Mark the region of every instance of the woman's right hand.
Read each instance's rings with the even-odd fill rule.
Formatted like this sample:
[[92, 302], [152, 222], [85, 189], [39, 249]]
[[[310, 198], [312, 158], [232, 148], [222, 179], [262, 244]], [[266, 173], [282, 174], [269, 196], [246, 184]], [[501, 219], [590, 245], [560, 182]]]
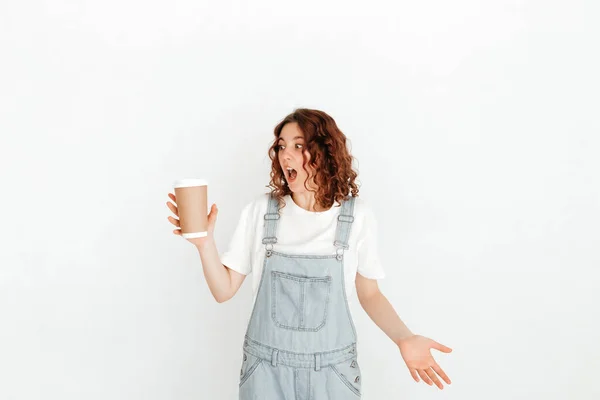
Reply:
[[[216, 204], [212, 204], [210, 212], [208, 215], [208, 219], [207, 236], [198, 238], [190, 238], [186, 239], [197, 247], [203, 246], [208, 240], [212, 240], [217, 217], [218, 211]], [[168, 220], [177, 228], [172, 231], [176, 235], [180, 235], [181, 237], [181, 232], [178, 211], [176, 204], [176, 196], [172, 193], [167, 194], [173, 202], [168, 201], [167, 204], [168, 207], [173, 213], [177, 218], [173, 218], [172, 216], [168, 216]]]

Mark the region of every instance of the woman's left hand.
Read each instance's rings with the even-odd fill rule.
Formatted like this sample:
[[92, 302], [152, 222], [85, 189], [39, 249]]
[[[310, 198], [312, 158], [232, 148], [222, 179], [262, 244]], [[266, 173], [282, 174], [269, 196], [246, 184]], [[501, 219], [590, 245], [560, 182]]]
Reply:
[[445, 353], [450, 353], [452, 349], [433, 340], [419, 335], [411, 335], [413, 336], [398, 340], [398, 346], [402, 356], [414, 380], [419, 383], [419, 375], [430, 387], [434, 382], [441, 390], [444, 387], [438, 378], [438, 374], [448, 385], [452, 382], [436, 362], [431, 354], [430, 349], [435, 349]]

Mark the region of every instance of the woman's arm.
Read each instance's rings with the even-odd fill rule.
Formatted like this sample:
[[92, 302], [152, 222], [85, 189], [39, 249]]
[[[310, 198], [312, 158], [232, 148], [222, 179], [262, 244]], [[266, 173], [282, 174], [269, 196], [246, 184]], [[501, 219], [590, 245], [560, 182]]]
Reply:
[[211, 237], [196, 246], [200, 256], [202, 267], [207, 284], [213, 296], [217, 302], [221, 303], [230, 299], [235, 295], [242, 284], [246, 276], [231, 269], [221, 263], [214, 239]]
[[419, 376], [430, 386], [435, 383], [442, 390], [444, 388], [437, 376], [442, 378], [447, 384], [451, 383], [450, 379], [434, 360], [430, 352], [431, 348], [447, 353], [453, 350], [431, 339], [412, 333], [399, 317], [387, 299], [380, 291], [376, 280], [368, 279], [357, 273], [355, 283], [360, 304], [373, 321], [398, 347], [405, 362], [414, 380], [419, 383]]
[[413, 334], [400, 318], [390, 303], [380, 290], [376, 280], [366, 278], [357, 273], [356, 278], [356, 288], [359, 301], [362, 307], [373, 321], [394, 343], [398, 344], [400, 340], [412, 336]]
[[[221, 303], [228, 300], [234, 296], [244, 280], [244, 275], [232, 270], [221, 263], [214, 239], [214, 233], [218, 212], [217, 204], [213, 204], [207, 217], [208, 221], [207, 234], [205, 237], [187, 239], [190, 243], [194, 244], [198, 251], [200, 256], [204, 274], [206, 281], [213, 296], [217, 302]], [[167, 202], [167, 206], [177, 218], [168, 215], [168, 219], [176, 228], [172, 232], [180, 237], [182, 233], [180, 226], [178, 207], [171, 202]], [[176, 203], [176, 196], [172, 193], [167, 194], [171, 200]]]

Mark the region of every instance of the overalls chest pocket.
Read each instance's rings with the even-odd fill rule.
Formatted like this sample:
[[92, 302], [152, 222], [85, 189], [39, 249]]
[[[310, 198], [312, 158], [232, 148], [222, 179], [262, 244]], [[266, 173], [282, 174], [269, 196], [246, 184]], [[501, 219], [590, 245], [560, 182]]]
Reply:
[[302, 331], [318, 331], [326, 324], [331, 284], [331, 277], [307, 277], [294, 275], [277, 271], [271, 271], [271, 294], [272, 318], [276, 326], [286, 329]]

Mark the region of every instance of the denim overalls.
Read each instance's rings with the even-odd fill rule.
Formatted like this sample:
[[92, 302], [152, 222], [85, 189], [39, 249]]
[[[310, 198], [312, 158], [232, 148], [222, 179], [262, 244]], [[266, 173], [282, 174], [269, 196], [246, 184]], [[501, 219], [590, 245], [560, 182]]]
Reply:
[[277, 242], [276, 231], [279, 216], [277, 200], [270, 195], [265, 217], [263, 241], [266, 250], [261, 280], [245, 337], [239, 389], [239, 400], [334, 400], [361, 399], [361, 372], [357, 361], [356, 334], [347, 301], [344, 280], [344, 250], [349, 249], [348, 240], [354, 216], [354, 197], [349, 196], [342, 204], [338, 218], [336, 236], [331, 241], [337, 252], [332, 255], [308, 255], [284, 254], [273, 250], [273, 244]]

